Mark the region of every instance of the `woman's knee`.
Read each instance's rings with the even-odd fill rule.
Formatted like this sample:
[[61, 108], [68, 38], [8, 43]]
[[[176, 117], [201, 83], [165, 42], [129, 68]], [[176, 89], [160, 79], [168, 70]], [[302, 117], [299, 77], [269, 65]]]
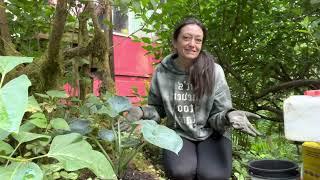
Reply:
[[197, 174], [197, 178], [200, 180], [228, 180], [231, 176], [231, 170], [228, 169], [230, 168], [227, 168], [223, 170], [207, 170], [209, 169], [205, 170], [198, 170]]
[[198, 174], [197, 176], [199, 180], [227, 180], [232, 176], [226, 175], [228, 174], [217, 173], [215, 174]]
[[168, 169], [166, 169], [167, 178], [168, 176], [170, 179], [171, 180], [193, 180], [195, 178], [196, 172], [196, 168], [191, 167], [179, 166], [174, 168]]

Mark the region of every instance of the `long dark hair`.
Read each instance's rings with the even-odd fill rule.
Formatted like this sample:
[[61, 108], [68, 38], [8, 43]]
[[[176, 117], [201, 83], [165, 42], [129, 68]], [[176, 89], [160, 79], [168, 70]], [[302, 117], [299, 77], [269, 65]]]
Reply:
[[[189, 77], [191, 84], [192, 84], [194, 93], [197, 100], [201, 99], [205, 94], [210, 96], [213, 90], [214, 82], [214, 58], [208, 53], [202, 50], [201, 50], [199, 55], [194, 61], [193, 65], [190, 67], [189, 72]], [[177, 42], [177, 40], [182, 28], [187, 25], [192, 24], [198, 25], [202, 30], [203, 32], [203, 41], [204, 43], [207, 35], [207, 30], [203, 24], [198, 20], [196, 18], [190, 17], [185, 19], [175, 28], [175, 30], [173, 34], [173, 40]]]

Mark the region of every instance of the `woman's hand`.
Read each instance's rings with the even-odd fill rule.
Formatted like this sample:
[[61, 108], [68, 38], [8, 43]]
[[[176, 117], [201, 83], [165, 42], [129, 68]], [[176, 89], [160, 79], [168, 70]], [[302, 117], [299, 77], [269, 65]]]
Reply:
[[233, 128], [240, 130], [253, 136], [261, 135], [261, 133], [257, 131], [249, 121], [248, 118], [259, 118], [261, 117], [253, 113], [245, 111], [236, 110], [228, 113], [227, 116]]
[[[135, 107], [130, 108], [127, 112], [124, 112], [123, 116], [121, 116], [118, 120], [118, 122], [113, 125], [116, 126], [117, 126], [117, 123], [120, 123], [120, 130], [123, 131], [129, 131], [132, 127], [131, 123], [142, 119], [144, 114], [142, 109], [143, 108], [134, 106]], [[140, 125], [139, 125], [134, 129], [138, 129], [135, 131], [140, 131]]]
[[143, 112], [141, 107], [139, 107], [135, 106], [135, 107], [130, 108], [126, 116], [126, 119], [131, 122], [141, 120], [141, 119], [143, 116]]

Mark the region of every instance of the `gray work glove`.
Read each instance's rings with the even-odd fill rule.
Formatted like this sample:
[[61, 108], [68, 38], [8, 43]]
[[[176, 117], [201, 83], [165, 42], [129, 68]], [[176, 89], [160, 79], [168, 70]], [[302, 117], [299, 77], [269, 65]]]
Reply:
[[255, 136], [260, 135], [258, 136], [262, 135], [261, 133], [257, 131], [249, 121], [248, 118], [260, 118], [260, 116], [250, 112], [238, 110], [236, 110], [228, 113], [227, 114], [229, 121], [233, 128], [240, 130], [249, 134], [250, 135]]
[[135, 107], [137, 106], [133, 107], [129, 109], [127, 114], [126, 117], [127, 120], [133, 122], [133, 121], [137, 121], [141, 119], [143, 116], [143, 112], [141, 107]]
[[117, 123], [120, 123], [120, 130], [123, 131], [128, 131], [132, 128], [132, 124], [131, 123], [135, 121], [141, 120], [144, 114], [144, 113], [141, 107], [137, 107], [135, 106], [131, 108], [130, 108], [123, 117], [118, 119], [118, 122], [114, 124], [115, 128], [117, 125]]

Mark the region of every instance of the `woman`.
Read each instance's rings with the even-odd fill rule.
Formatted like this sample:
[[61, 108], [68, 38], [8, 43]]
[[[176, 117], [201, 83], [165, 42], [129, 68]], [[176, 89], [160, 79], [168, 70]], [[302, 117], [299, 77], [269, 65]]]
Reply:
[[173, 34], [173, 46], [176, 52], [165, 57], [157, 67], [153, 76], [148, 99], [148, 106], [140, 107], [134, 107], [128, 112], [127, 119], [131, 120], [148, 119], [152, 119], [159, 121], [160, 118], [167, 117], [167, 126], [175, 130], [183, 138], [183, 146], [178, 156], [170, 151], [164, 150], [163, 154], [164, 166], [167, 175], [170, 179], [185, 180], [221, 180], [230, 178], [232, 167], [232, 146], [230, 138], [230, 126], [248, 133], [254, 136], [259, 134], [248, 121], [247, 117], [258, 117], [257, 115], [247, 112], [234, 110], [232, 106], [229, 88], [227, 84], [223, 70], [220, 65], [216, 64], [212, 56], [201, 49], [205, 40], [207, 31], [201, 22], [193, 18], [188, 18], [178, 25]]

